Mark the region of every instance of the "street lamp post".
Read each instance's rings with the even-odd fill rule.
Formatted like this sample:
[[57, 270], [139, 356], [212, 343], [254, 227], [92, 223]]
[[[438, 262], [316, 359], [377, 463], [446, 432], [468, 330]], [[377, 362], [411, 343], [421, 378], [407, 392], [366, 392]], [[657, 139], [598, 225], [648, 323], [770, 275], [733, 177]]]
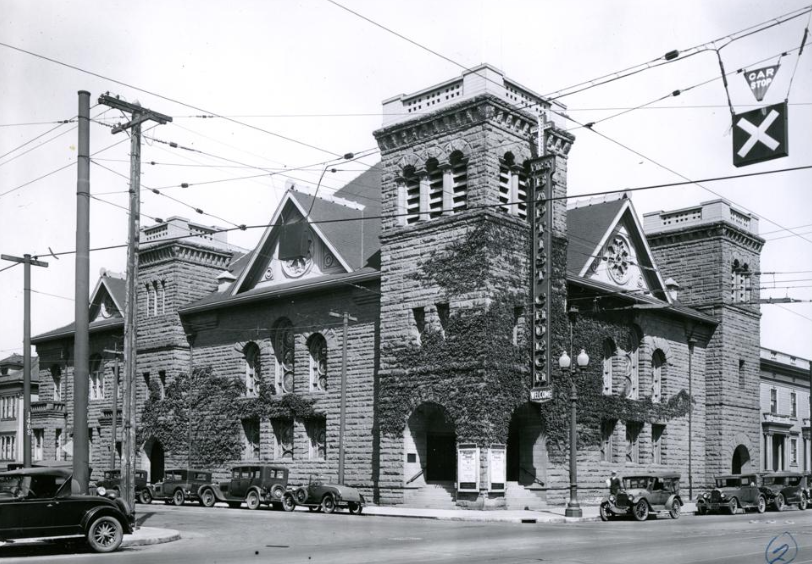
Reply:
[[[588, 365], [589, 357], [583, 348], [576, 358], [576, 368], [571, 380], [570, 403], [571, 401], [570, 420], [570, 498], [565, 511], [565, 517], [582, 517], [583, 513], [577, 498], [577, 392], [575, 380], [575, 376]], [[570, 369], [571, 361], [565, 350], [559, 359], [559, 365], [562, 371], [569, 373]]]

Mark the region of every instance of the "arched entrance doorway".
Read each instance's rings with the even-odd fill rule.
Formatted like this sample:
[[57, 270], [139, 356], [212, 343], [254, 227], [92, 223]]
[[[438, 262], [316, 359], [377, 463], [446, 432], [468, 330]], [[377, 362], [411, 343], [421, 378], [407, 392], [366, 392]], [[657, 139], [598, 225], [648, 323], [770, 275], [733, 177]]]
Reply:
[[751, 470], [750, 465], [751, 460], [748, 449], [743, 445], [738, 445], [734, 451], [732, 459], [732, 474], [740, 474]]
[[409, 418], [404, 433], [404, 444], [406, 456], [404, 471], [404, 478], [407, 484], [452, 482], [456, 480], [456, 435], [454, 425], [443, 406], [432, 403], [424, 403], [417, 407]]
[[507, 481], [527, 486], [546, 482], [546, 462], [547, 458], [545, 430], [540, 419], [539, 408], [536, 404], [526, 403], [515, 410], [510, 421], [507, 445]]
[[141, 453], [141, 468], [147, 471], [149, 481], [154, 482], [162, 480], [164, 476], [165, 466], [164, 449], [160, 441], [152, 437], [143, 445]]

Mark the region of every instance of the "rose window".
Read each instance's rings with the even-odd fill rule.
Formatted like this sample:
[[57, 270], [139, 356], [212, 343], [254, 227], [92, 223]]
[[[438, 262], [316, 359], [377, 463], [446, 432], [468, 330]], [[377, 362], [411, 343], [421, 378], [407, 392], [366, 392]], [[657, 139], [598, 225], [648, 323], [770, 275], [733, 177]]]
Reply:
[[624, 284], [629, 280], [631, 273], [630, 269], [631, 263], [631, 252], [627, 239], [617, 234], [607, 246], [602, 259], [607, 263], [607, 269], [610, 277], [618, 284]]

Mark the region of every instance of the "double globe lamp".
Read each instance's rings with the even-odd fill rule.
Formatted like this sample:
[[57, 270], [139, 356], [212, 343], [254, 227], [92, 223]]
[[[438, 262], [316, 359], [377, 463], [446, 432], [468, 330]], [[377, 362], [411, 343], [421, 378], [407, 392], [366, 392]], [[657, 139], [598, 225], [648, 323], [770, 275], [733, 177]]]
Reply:
[[[571, 406], [570, 429], [570, 498], [565, 511], [565, 517], [582, 517], [583, 513], [577, 498], [577, 416], [576, 412], [577, 394], [575, 375], [571, 377], [571, 387], [570, 398]], [[587, 367], [589, 361], [589, 356], [582, 348], [576, 359], [576, 374]], [[565, 350], [559, 359], [559, 366], [564, 373], [570, 373], [571, 361]]]

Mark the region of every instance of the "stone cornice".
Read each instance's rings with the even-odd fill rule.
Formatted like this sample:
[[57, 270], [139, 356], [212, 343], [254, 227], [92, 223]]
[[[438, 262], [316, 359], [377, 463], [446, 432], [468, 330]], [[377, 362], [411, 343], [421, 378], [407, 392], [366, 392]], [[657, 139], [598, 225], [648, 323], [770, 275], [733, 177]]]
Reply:
[[646, 233], [646, 238], [651, 246], [656, 246], [676, 244], [704, 239], [725, 237], [740, 245], [756, 252], [760, 252], [765, 242], [763, 238], [742, 229], [733, 223], [726, 221], [717, 221], [717, 222], [691, 226], [677, 229]]
[[164, 244], [156, 244], [139, 250], [139, 266], [150, 266], [166, 262], [179, 260], [223, 269], [227, 269], [233, 256], [231, 252], [218, 249], [214, 249], [177, 241], [171, 241]]
[[[535, 116], [521, 110], [499, 98], [492, 95], [481, 95], [441, 109], [433, 113], [377, 130], [373, 133], [384, 157], [388, 153], [404, 149], [437, 137], [447, 136], [475, 126], [486, 124], [497, 127], [517, 136], [526, 138], [529, 145], [533, 144], [537, 129], [537, 120]], [[566, 157], [575, 138], [571, 133], [552, 127], [548, 128], [547, 150]]]

